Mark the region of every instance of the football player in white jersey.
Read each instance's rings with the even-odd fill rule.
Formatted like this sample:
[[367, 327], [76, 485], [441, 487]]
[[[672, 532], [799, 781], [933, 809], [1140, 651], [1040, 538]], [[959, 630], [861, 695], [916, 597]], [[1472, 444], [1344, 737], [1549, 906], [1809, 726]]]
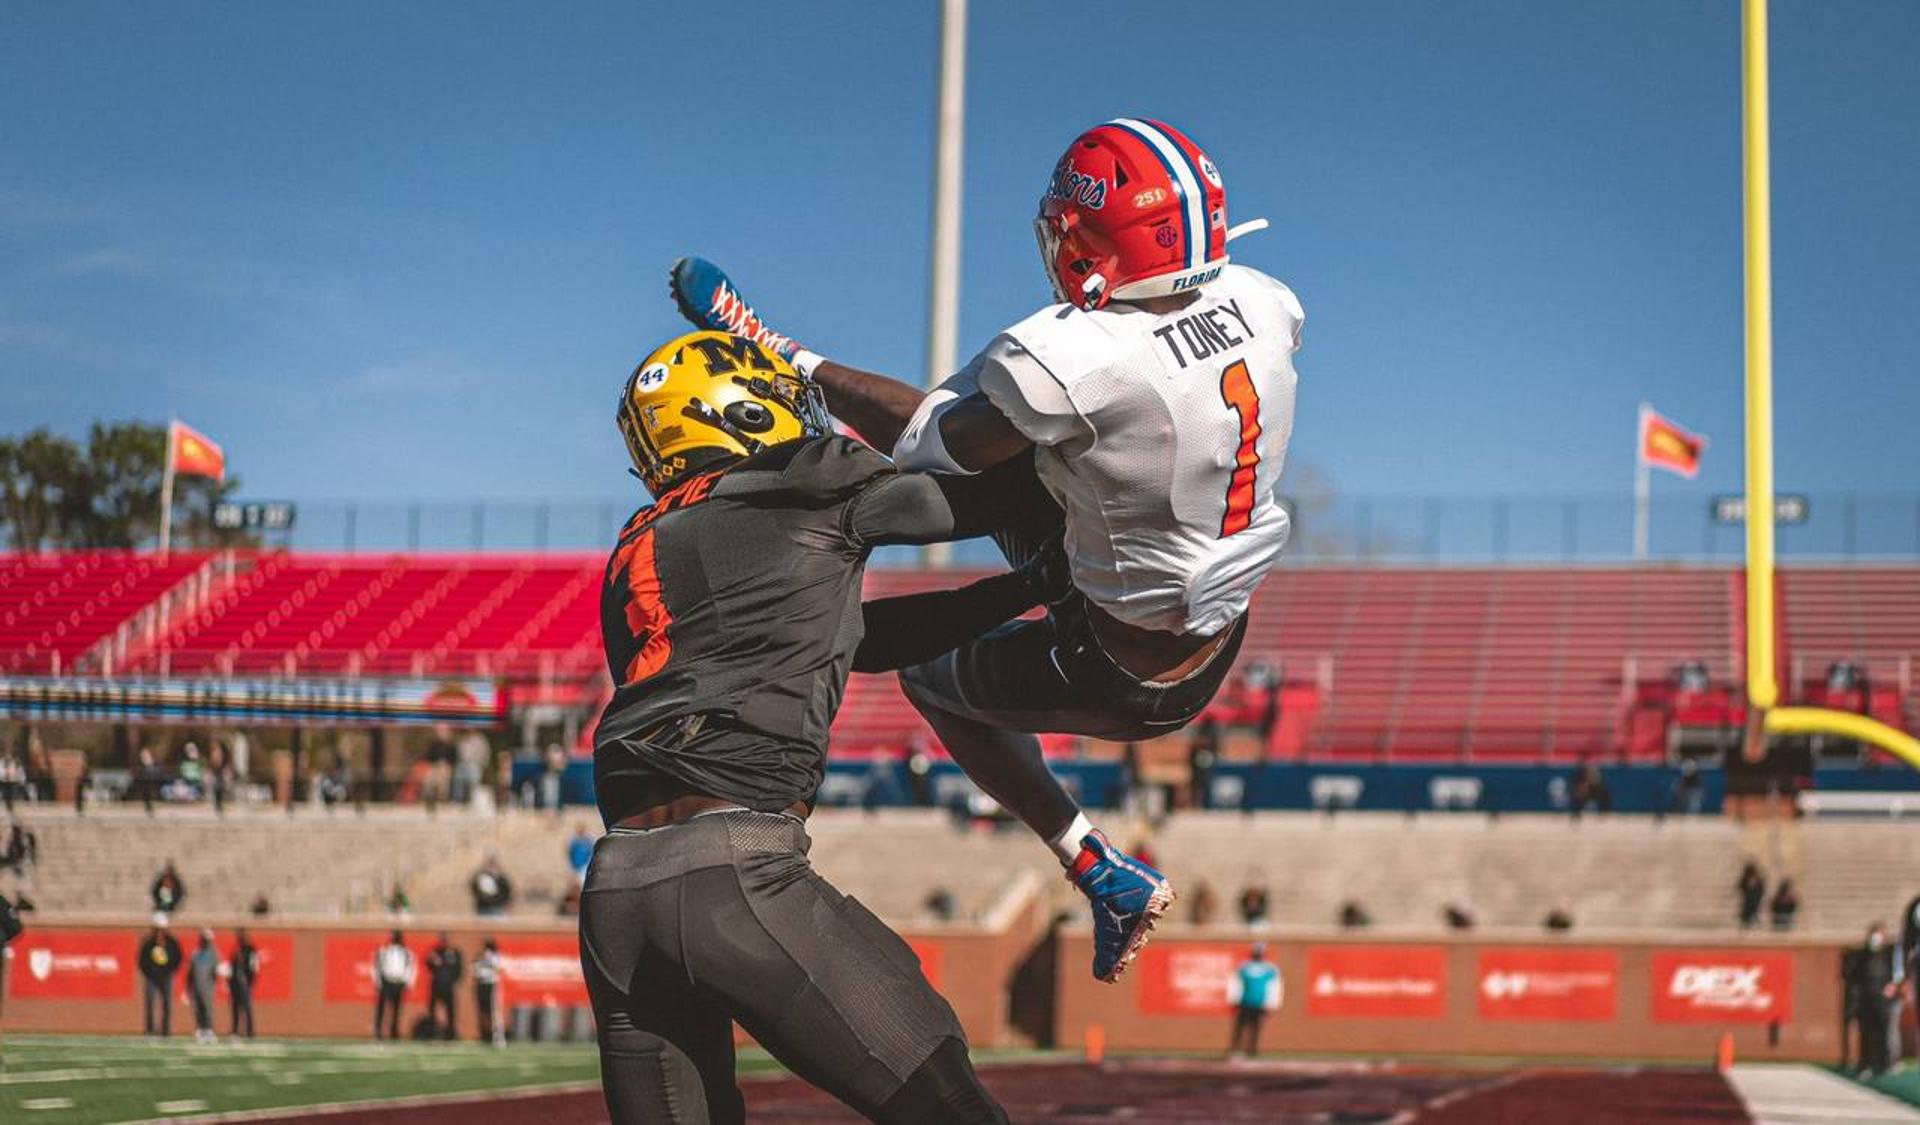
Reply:
[[1264, 221], [1229, 230], [1219, 170], [1186, 135], [1160, 122], [1122, 117], [1076, 137], [1053, 171], [1035, 226], [1056, 302], [999, 334], [964, 368], [931, 392], [825, 359], [769, 328], [716, 265], [691, 257], [675, 264], [672, 290], [684, 313], [698, 325], [754, 338], [787, 356], [822, 386], [833, 412], [907, 469], [1001, 476], [1007, 498], [1007, 525], [994, 539], [1017, 566], [1063, 527], [1075, 591], [1040, 621], [1017, 621], [934, 661], [901, 672], [904, 690], [969, 776], [1049, 842], [1094, 907], [1096, 977], [1116, 979], [1174, 897], [1164, 876], [1110, 845], [1046, 768], [1034, 733], [1059, 732], [1134, 741], [1177, 730], [1200, 713], [1228, 674], [1245, 631], [1248, 602], [1289, 538], [1289, 517], [1275, 495], [1292, 426], [1302, 307], [1287, 286], [1253, 269], [1228, 263], [1227, 240]]

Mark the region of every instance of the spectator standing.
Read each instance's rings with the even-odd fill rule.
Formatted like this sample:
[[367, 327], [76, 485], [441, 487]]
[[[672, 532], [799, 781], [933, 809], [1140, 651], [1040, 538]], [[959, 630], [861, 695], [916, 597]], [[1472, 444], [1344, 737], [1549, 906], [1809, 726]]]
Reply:
[[168, 859], [163, 868], [156, 876], [150, 887], [150, 896], [153, 908], [157, 913], [169, 915], [179, 910], [187, 895], [184, 883], [172, 859]]
[[202, 928], [199, 934], [199, 944], [189, 963], [188, 970], [188, 986], [195, 1024], [194, 1038], [197, 1044], [209, 1044], [218, 1041], [214, 1029], [214, 1010], [215, 996], [221, 965], [221, 958], [214, 944], [214, 934], [210, 928]]
[[546, 749], [544, 756], [544, 766], [540, 781], [539, 798], [540, 807], [552, 811], [556, 819], [563, 814], [563, 779], [567, 761], [564, 749], [557, 743], [550, 743]]
[[1782, 878], [1769, 904], [1769, 912], [1773, 929], [1777, 931], [1786, 931], [1792, 928], [1800, 903], [1800, 899], [1791, 879]]
[[134, 776], [134, 786], [137, 790], [147, 816], [153, 816], [154, 802], [163, 784], [163, 772], [151, 747], [143, 746], [140, 750]]
[[209, 750], [206, 771], [206, 787], [217, 816], [223, 816], [233, 779], [231, 758], [224, 742], [215, 739]]
[[392, 930], [388, 941], [376, 950], [371, 970], [377, 991], [373, 1030], [375, 1040], [400, 1038], [401, 1011], [405, 993], [416, 981], [417, 967], [414, 955], [405, 945], [403, 932]]
[[26, 772], [16, 754], [9, 752], [0, 753], [0, 799], [9, 815], [13, 812], [15, 802], [25, 797], [26, 789]]
[[1737, 883], [1739, 899], [1739, 924], [1744, 929], [1750, 929], [1757, 925], [1766, 892], [1766, 880], [1758, 865], [1749, 860], [1743, 867]]
[[1849, 1006], [1853, 1011], [1860, 1042], [1860, 1070], [1868, 1076], [1884, 1074], [1891, 1066], [1890, 1040], [1893, 1030], [1890, 1021], [1899, 992], [1895, 951], [1882, 924], [1876, 922], [1870, 929], [1863, 945], [1851, 960], [1852, 975], [1848, 982]]
[[1244, 924], [1252, 929], [1264, 929], [1268, 923], [1269, 911], [1269, 897], [1267, 889], [1256, 873], [1254, 880], [1241, 893], [1238, 904], [1239, 912]]
[[594, 850], [595, 842], [585, 825], [577, 825], [568, 843], [567, 856], [569, 866], [578, 881], [583, 885]]
[[483, 917], [495, 917], [505, 914], [512, 901], [512, 888], [511, 881], [502, 867], [497, 854], [490, 852], [483, 865], [471, 878], [470, 887], [476, 914]]
[[1277, 967], [1266, 959], [1267, 947], [1263, 941], [1252, 944], [1248, 959], [1239, 965], [1229, 984], [1229, 1001], [1234, 1007], [1234, 1021], [1228, 1054], [1250, 1057], [1258, 1054], [1260, 1031], [1267, 1015], [1279, 1009], [1282, 997], [1282, 982]]
[[490, 936], [484, 940], [482, 949], [474, 963], [475, 998], [480, 1041], [500, 1046], [504, 1038], [504, 1027], [498, 1012], [499, 995], [498, 990], [503, 968], [503, 961], [495, 939]]
[[[439, 1033], [441, 1038], [448, 1040], [455, 1038], [456, 1001], [456, 988], [464, 974], [464, 956], [458, 948], [453, 946], [447, 933], [442, 931], [427, 958], [427, 968], [430, 983], [429, 1022]], [[444, 1011], [444, 1023], [440, 1017]]]
[[396, 881], [386, 902], [386, 909], [391, 918], [398, 920], [404, 920], [411, 917], [411, 901], [403, 883]]
[[1704, 780], [1701, 775], [1697, 760], [1687, 756], [1680, 764], [1678, 774], [1673, 784], [1672, 805], [1674, 812], [1689, 815], [1698, 815], [1704, 810]]
[[481, 791], [484, 773], [491, 751], [485, 735], [477, 731], [468, 731], [461, 736], [456, 745], [456, 761], [450, 801], [459, 805], [472, 803]]
[[244, 927], [236, 931], [235, 946], [228, 965], [228, 982], [230, 1002], [231, 1035], [234, 1039], [255, 1037], [255, 1024], [253, 1008], [253, 990], [259, 974], [261, 964], [259, 952]]
[[[1914, 1010], [1920, 1014], [1920, 895], [1908, 902], [1902, 916], [1899, 958], [1907, 987], [1914, 991]], [[1920, 1036], [1916, 1036], [1915, 1056], [1920, 1057]], [[1900, 1059], [1901, 1053], [1897, 1049], [1894, 1053], [1896, 1063]]]
[[23, 874], [24, 866], [37, 864], [37, 835], [15, 820], [10, 826], [4, 849], [0, 851], [0, 866], [9, 867], [16, 875]]
[[181, 967], [183, 953], [179, 942], [167, 931], [168, 919], [164, 913], [156, 913], [149, 933], [139, 947], [138, 958], [143, 984], [143, 1017], [145, 1034], [165, 1037], [170, 1035], [173, 979]]
[[451, 727], [445, 724], [437, 724], [425, 753], [426, 768], [422, 786], [422, 798], [429, 814], [435, 812], [440, 804], [450, 796], [456, 750], [451, 738]]
[[1571, 812], [1576, 818], [1587, 812], [1611, 812], [1611, 797], [1610, 788], [1598, 766], [1590, 761], [1582, 764], [1576, 772], [1571, 787]]
[[1203, 879], [1195, 883], [1189, 899], [1189, 920], [1192, 925], [1201, 926], [1210, 924], [1217, 914], [1219, 906], [1216, 893], [1209, 882]]

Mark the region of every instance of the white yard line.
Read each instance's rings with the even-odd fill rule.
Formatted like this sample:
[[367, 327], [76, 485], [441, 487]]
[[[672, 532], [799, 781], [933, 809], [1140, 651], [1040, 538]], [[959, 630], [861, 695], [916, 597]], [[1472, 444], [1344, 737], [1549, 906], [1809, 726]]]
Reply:
[[189, 1117], [177, 1116], [121, 1122], [114, 1125], [151, 1125], [161, 1120], [176, 1125], [210, 1125], [278, 1119], [295, 1115], [331, 1115], [371, 1109], [407, 1109], [551, 1094], [560, 1095], [598, 1091], [601, 1083], [593, 1080], [466, 1091], [447, 1094], [292, 1105], [251, 1110], [204, 1114]]
[[21, 1108], [32, 1111], [67, 1109], [73, 1108], [75, 1103], [72, 1098], [58, 1097], [25, 1099], [20, 1103]]
[[1909, 1125], [1920, 1122], [1920, 1112], [1896, 1099], [1808, 1064], [1736, 1064], [1727, 1076], [1730, 1085], [1743, 1102], [1756, 1125], [1824, 1125], [1831, 1122], [1852, 1125]]

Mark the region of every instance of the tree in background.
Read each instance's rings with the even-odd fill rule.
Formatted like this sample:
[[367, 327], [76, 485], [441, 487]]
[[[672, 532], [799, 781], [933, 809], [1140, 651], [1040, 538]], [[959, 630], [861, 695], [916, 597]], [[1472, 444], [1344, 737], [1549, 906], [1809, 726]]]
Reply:
[[[150, 545], [157, 539], [167, 434], [165, 425], [132, 421], [92, 424], [85, 446], [42, 427], [17, 437], [0, 437], [0, 527], [13, 550], [31, 553], [47, 549], [108, 548], [130, 549]], [[237, 490], [241, 481], [231, 476], [223, 482], [184, 475], [176, 481], [174, 499], [175, 543], [182, 548], [255, 545], [257, 538], [242, 531], [215, 529], [212, 518], [214, 505]]]

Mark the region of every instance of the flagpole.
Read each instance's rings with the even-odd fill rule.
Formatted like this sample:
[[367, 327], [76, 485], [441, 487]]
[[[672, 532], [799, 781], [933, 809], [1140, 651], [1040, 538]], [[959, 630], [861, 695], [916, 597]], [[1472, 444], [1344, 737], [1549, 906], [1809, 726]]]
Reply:
[[1633, 551], [1636, 560], [1643, 561], [1647, 558], [1649, 546], [1650, 498], [1650, 473], [1645, 454], [1646, 436], [1651, 407], [1649, 403], [1642, 402], [1639, 407], [1639, 424], [1636, 439], [1636, 471], [1634, 489]]
[[171, 533], [172, 499], [175, 477], [175, 459], [174, 452], [176, 420], [171, 415], [167, 424], [161, 498], [161, 507], [159, 537], [159, 552], [163, 562], [167, 559], [170, 551]]

